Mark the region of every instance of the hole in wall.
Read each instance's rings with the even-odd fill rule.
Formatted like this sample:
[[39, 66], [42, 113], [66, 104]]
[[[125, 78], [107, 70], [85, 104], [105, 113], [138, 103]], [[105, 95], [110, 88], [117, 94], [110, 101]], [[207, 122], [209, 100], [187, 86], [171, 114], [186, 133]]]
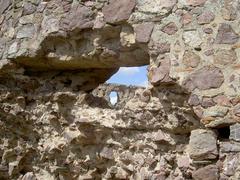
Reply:
[[218, 135], [219, 140], [228, 140], [230, 136], [230, 127], [228, 126], [224, 126], [226, 127], [222, 127], [217, 129]]
[[118, 93], [116, 91], [112, 91], [112, 93], [111, 91], [109, 95], [110, 101], [110, 103], [114, 106], [118, 103], [119, 99]]
[[135, 86], [146, 87], [148, 84], [147, 71], [148, 73], [148, 66], [141, 66], [137, 67], [121, 67], [118, 72], [113, 75], [107, 82], [108, 83], [125, 85], [130, 86]]

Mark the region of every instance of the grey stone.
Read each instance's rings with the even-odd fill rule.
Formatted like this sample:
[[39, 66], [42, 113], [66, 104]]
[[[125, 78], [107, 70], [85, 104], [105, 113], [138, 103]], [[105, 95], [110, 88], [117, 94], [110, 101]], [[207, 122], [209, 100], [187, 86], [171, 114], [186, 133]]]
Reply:
[[0, 15], [3, 14], [6, 9], [11, 5], [12, 1], [10, 0], [0, 0]]
[[197, 129], [198, 130], [193, 130], [191, 133], [189, 144], [189, 151], [188, 151], [191, 158], [195, 160], [204, 160], [213, 159], [217, 158], [218, 152], [217, 147], [216, 134], [212, 131], [211, 130]]
[[33, 37], [35, 33], [35, 29], [34, 25], [30, 24], [22, 26], [21, 26], [18, 31], [17, 34], [16, 38], [20, 39], [23, 38], [33, 38]]
[[220, 145], [220, 152], [224, 153], [235, 152], [240, 152], [240, 143], [236, 142], [221, 142]]
[[229, 138], [235, 141], [236, 141], [240, 142], [240, 125], [238, 122], [237, 124], [231, 125], [230, 128], [230, 137]]
[[193, 172], [193, 176], [192, 174], [194, 180], [218, 180], [219, 178], [219, 170], [217, 166], [215, 165], [208, 165]]

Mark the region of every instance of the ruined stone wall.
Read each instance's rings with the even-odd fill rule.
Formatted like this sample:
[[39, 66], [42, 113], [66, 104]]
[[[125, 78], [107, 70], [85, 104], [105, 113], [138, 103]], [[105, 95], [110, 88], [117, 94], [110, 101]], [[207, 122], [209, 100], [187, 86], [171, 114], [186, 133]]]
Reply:
[[[239, 0], [21, 0], [0, 0], [0, 148], [0, 179], [33, 180], [127, 179], [174, 180], [186, 179], [205, 180], [236, 180], [240, 178], [240, 130], [240, 101], [239, 97], [240, 87], [240, 51], [239, 30], [240, 4]], [[147, 88], [102, 84], [122, 66], [140, 66], [149, 64], [148, 75], [149, 83]], [[109, 103], [109, 94], [112, 90], [118, 92], [119, 101], [115, 107]]]

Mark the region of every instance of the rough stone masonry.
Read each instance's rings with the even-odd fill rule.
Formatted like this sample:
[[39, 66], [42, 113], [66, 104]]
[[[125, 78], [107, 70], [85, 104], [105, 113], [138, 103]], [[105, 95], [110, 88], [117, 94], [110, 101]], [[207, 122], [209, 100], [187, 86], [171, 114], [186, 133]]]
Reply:
[[[0, 180], [85, 180], [94, 179], [165, 180], [240, 180], [240, 29], [240, 0], [0, 0]], [[131, 87], [120, 85], [102, 84], [121, 67], [149, 65], [148, 74], [149, 84], [147, 88]], [[118, 102], [114, 107], [109, 100], [109, 94], [113, 91], [118, 92]]]

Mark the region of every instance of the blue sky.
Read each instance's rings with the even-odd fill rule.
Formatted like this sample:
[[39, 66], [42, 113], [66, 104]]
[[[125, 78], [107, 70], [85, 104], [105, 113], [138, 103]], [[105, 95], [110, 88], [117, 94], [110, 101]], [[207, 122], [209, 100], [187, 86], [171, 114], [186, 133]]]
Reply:
[[[147, 75], [147, 66], [142, 66], [140, 67], [121, 67], [118, 72], [111, 77], [107, 82], [108, 83], [114, 83], [128, 85], [134, 85], [146, 87], [148, 82]], [[111, 93], [110, 96], [111, 103], [114, 104], [117, 102], [117, 97], [116, 93]]]
[[127, 85], [134, 85], [141, 86], [145, 87], [146, 86], [148, 81], [147, 78], [147, 66], [142, 66], [140, 67], [121, 67], [118, 72], [111, 77], [107, 82], [108, 83], [115, 83]]

